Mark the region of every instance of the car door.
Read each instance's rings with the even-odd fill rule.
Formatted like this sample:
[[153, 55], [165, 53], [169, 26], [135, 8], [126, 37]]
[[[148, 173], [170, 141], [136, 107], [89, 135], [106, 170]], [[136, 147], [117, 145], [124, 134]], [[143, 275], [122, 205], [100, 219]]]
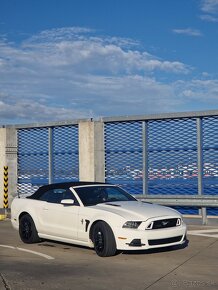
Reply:
[[88, 229], [90, 224], [90, 222], [94, 213], [93, 212], [89, 207], [80, 207], [78, 218], [78, 240], [84, 242], [88, 242], [89, 240], [89, 233]]
[[[70, 190], [65, 188], [56, 188], [48, 191], [43, 194], [40, 198], [41, 201], [44, 201], [42, 206], [40, 210], [40, 214], [38, 215], [39, 219], [40, 227], [43, 234], [49, 235], [54, 237], [58, 237], [66, 239], [77, 240], [78, 212], [79, 214], [79, 204], [76, 198]], [[63, 199], [74, 199], [74, 204], [67, 205], [60, 204]]]

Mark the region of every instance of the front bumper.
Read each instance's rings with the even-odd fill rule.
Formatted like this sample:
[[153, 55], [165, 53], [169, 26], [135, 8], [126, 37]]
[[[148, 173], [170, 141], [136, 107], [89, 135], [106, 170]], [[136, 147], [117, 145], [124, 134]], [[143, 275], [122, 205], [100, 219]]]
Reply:
[[128, 229], [116, 229], [114, 233], [118, 250], [141, 250], [157, 248], [165, 247], [184, 244], [186, 242], [186, 238], [187, 228], [185, 224], [183, 224], [180, 226], [171, 228], [152, 230]]

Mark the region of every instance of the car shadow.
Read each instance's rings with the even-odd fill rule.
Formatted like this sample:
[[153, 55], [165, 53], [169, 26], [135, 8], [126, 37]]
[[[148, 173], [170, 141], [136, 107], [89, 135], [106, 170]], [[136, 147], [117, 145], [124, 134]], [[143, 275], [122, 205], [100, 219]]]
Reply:
[[[155, 254], [159, 253], [175, 251], [183, 249], [187, 247], [188, 247], [189, 241], [190, 240], [186, 240], [182, 245], [171, 246], [159, 248], [143, 250], [124, 250], [126, 251], [119, 250], [117, 251], [116, 256], [120, 254], [125, 255], [144, 255]], [[75, 248], [87, 250], [91, 252], [92, 250], [94, 255], [95, 253], [95, 252], [93, 248], [86, 247], [86, 246], [71, 244], [65, 242], [49, 240], [47, 238], [45, 241], [45, 239], [38, 243], [38, 246], [49, 247], [54, 248], [59, 245], [63, 246], [62, 247], [62, 249], [67, 250]]]
[[170, 246], [159, 248], [150, 249], [144, 250], [140, 250], [120, 251], [120, 253], [127, 255], [136, 255], [151, 254], [167, 252], [176, 251], [183, 249], [187, 247], [188, 247], [189, 241], [190, 240], [186, 240], [182, 245]]
[[65, 242], [51, 240], [47, 239], [43, 239], [45, 240], [41, 240], [38, 244], [38, 246], [49, 247], [54, 248], [58, 246], [58, 245], [62, 246], [62, 249], [69, 249], [78, 248], [88, 250], [92, 250], [93, 252], [93, 248], [85, 247], [87, 246], [73, 244]]

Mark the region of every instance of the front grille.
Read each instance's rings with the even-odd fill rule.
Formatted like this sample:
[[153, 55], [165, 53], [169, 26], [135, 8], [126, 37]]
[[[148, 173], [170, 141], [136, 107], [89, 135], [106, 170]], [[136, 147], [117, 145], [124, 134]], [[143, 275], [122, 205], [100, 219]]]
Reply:
[[166, 219], [154, 221], [152, 223], [151, 222], [147, 228], [148, 229], [161, 229], [166, 228], [175, 227], [181, 224], [181, 220], [177, 218], [172, 218], [170, 219]]
[[176, 237], [161, 239], [148, 240], [148, 244], [151, 246], [158, 245], [169, 244], [181, 241], [182, 237], [183, 236], [178, 236]]

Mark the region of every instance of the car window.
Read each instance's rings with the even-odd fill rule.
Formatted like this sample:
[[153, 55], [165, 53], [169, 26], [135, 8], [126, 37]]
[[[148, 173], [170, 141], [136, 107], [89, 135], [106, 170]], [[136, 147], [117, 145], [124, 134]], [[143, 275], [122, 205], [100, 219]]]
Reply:
[[82, 202], [85, 206], [95, 205], [101, 203], [117, 201], [135, 201], [136, 199], [126, 192], [120, 188], [119, 187], [105, 186], [85, 186], [87, 187], [82, 187], [74, 188]]
[[111, 187], [107, 187], [109, 188], [106, 188], [107, 197], [107, 201], [127, 201], [129, 200], [129, 196], [124, 195], [122, 191], [116, 190], [118, 189]]
[[42, 194], [39, 200], [46, 201], [52, 203], [61, 203], [61, 200], [66, 199], [73, 199], [74, 201], [74, 205], [79, 205], [79, 204], [76, 198], [73, 193], [72, 193], [70, 189], [55, 188], [57, 189], [52, 189]]

